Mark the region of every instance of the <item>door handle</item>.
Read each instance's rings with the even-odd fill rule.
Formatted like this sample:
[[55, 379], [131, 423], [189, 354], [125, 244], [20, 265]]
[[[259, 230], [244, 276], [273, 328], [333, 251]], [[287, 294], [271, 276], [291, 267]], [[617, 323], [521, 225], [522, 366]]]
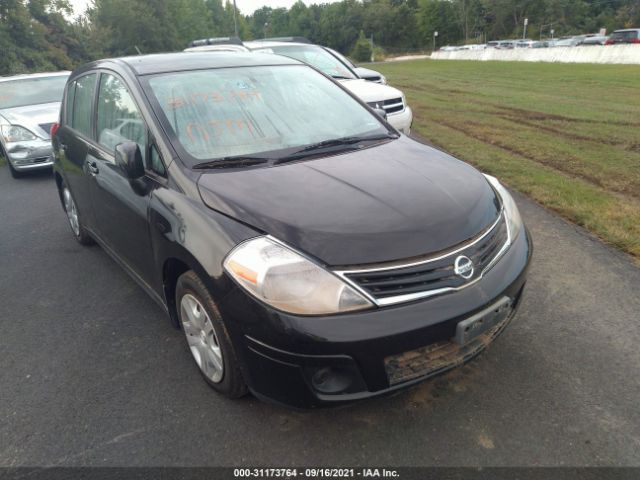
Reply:
[[90, 174], [90, 175], [94, 176], [98, 174], [99, 172], [98, 166], [96, 162], [94, 161], [92, 161], [87, 163], [87, 167]]

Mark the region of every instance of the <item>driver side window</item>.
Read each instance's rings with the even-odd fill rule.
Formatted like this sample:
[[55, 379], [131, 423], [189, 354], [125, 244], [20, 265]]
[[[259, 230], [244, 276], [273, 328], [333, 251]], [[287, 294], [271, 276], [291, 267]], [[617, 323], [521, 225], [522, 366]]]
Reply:
[[96, 122], [97, 142], [112, 153], [118, 144], [128, 141], [132, 141], [138, 144], [146, 164], [147, 130], [141, 115], [132, 97], [123, 82], [113, 75], [103, 73], [101, 76], [98, 96]]

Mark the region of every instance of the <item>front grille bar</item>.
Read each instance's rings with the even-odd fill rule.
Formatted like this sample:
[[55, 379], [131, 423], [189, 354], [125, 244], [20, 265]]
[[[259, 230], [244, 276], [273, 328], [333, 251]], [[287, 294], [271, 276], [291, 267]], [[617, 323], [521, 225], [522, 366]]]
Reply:
[[[389, 266], [381, 265], [376, 267], [341, 270], [334, 271], [334, 273], [379, 307], [398, 304], [461, 290], [477, 283], [491, 269], [507, 250], [512, 243], [505, 213], [503, 209], [495, 222], [475, 239], [450, 252], [423, 260], [407, 263], [401, 263], [395, 262]], [[448, 286], [433, 289], [414, 287], [405, 288], [403, 293], [395, 295], [379, 296], [369, 291], [349, 276], [356, 274], [367, 274], [368, 278], [373, 279], [368, 281], [367, 287], [375, 287], [376, 277], [393, 276], [394, 271], [409, 269], [413, 267], [424, 267], [431, 263], [440, 261], [457, 255], [481, 242], [501, 225], [503, 221], [506, 231], [506, 239], [502, 245], [493, 249], [489, 248], [489, 254], [494, 253], [493, 257], [483, 268], [479, 275], [467, 282], [459, 286]], [[438, 267], [430, 271], [420, 273], [419, 279], [428, 285], [429, 281], [438, 274], [438, 271], [442, 272], [447, 267]], [[395, 279], [384, 281], [387, 286], [395, 284]], [[397, 284], [402, 284], [403, 280], [398, 280]], [[483, 262], [487, 260], [485, 254]], [[404, 285], [410, 282], [404, 281]]]

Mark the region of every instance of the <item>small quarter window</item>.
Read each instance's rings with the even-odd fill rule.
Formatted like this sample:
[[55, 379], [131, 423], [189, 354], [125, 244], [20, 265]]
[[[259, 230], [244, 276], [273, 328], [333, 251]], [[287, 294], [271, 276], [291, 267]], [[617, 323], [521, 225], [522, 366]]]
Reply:
[[65, 111], [65, 115], [63, 123], [70, 126], [72, 119], [75, 90], [76, 82], [71, 82], [68, 86], [66, 94]]
[[166, 176], [166, 169], [157, 149], [155, 145], [152, 145], [150, 151], [150, 160], [149, 169], [157, 174], [162, 176]]
[[73, 111], [71, 119], [71, 127], [90, 138], [93, 137], [91, 129], [92, 106], [94, 97], [96, 78], [96, 74], [89, 74], [78, 79], [75, 83], [73, 102]]

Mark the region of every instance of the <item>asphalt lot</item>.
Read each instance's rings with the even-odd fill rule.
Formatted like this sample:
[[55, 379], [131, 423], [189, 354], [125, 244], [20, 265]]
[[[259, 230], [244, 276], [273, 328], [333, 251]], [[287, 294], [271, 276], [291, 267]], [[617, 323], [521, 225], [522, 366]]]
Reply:
[[596, 465], [640, 465], [640, 270], [631, 260], [518, 195], [523, 216], [533, 234], [536, 250], [525, 297], [519, 316], [500, 339], [474, 363], [395, 396], [334, 410], [298, 412], [262, 403], [250, 396], [235, 402], [218, 396], [202, 381], [179, 330], [174, 330], [159, 308], [99, 247], [83, 248], [73, 240], [50, 174], [12, 180], [6, 167], [0, 167], [0, 403], [0, 466], [81, 465], [105, 466], [296, 465], [445, 465], [449, 466]]

